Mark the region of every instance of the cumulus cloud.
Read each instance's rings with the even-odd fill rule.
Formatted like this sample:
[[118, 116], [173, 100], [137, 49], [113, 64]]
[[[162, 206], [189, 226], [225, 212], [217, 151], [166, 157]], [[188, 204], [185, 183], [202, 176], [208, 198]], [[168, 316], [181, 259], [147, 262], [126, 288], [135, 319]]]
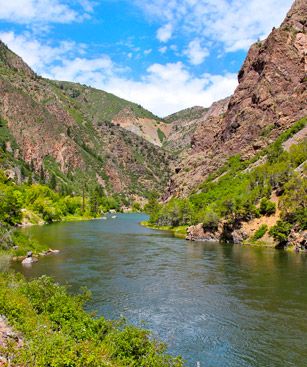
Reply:
[[176, 63], [160, 64], [154, 64], [149, 67], [146, 74], [141, 80], [137, 81], [120, 77], [115, 75], [108, 79], [98, 86], [124, 98], [131, 100], [140, 104], [160, 116], [165, 116], [182, 109], [196, 105], [209, 106], [215, 101], [230, 95], [234, 90], [237, 85], [237, 75], [228, 73], [223, 75], [219, 75], [205, 74], [200, 77], [194, 77], [180, 61]]
[[[56, 47], [48, 45], [47, 43], [43, 43], [32, 37], [30, 33], [20, 34], [22, 35], [17, 35], [13, 32], [0, 32], [0, 39], [10, 47], [13, 51], [24, 59], [36, 72], [40, 74], [44, 74], [47, 66], [53, 63], [63, 59], [63, 57], [68, 57], [70, 53], [72, 53], [76, 46], [76, 42], [61, 41]], [[83, 45], [80, 45], [80, 52], [82, 52]]]
[[201, 41], [198, 39], [194, 39], [189, 43], [187, 48], [184, 52], [184, 54], [188, 57], [191, 64], [194, 65], [199, 65], [203, 63], [205, 59], [209, 54], [209, 50], [201, 45]]
[[170, 24], [171, 23], [167, 24], [158, 29], [157, 33], [157, 37], [160, 42], [164, 42], [164, 43], [171, 39], [172, 35], [173, 29], [172, 25]]
[[[81, 20], [88, 15], [86, 14], [80, 14], [65, 2], [58, 0], [16, 0], [10, 1], [4, 0], [0, 0], [0, 19], [6, 21], [24, 24], [43, 23], [68, 23]], [[90, 1], [86, 0], [82, 0], [81, 5], [86, 12], [90, 12], [93, 9]]]
[[61, 64], [50, 68], [45, 75], [53, 79], [71, 81], [76, 81], [80, 83], [95, 86], [95, 85], [104, 83], [106, 80], [114, 75], [115, 69], [112, 61], [107, 55], [103, 55], [99, 58], [93, 58], [95, 59], [77, 57], [73, 59], [64, 59]]
[[56, 45], [45, 45], [36, 39], [32, 39], [30, 34], [17, 35], [12, 32], [0, 33], [0, 37], [12, 50], [18, 54], [37, 72], [43, 76], [53, 79], [71, 81], [89, 85], [111, 92], [121, 97], [138, 103], [160, 116], [165, 116], [181, 109], [197, 105], [209, 106], [215, 101], [231, 94], [237, 85], [237, 75], [228, 73], [221, 75], [204, 74], [199, 77], [195, 76], [182, 62], [177, 62], [164, 64], [156, 63], [150, 65], [143, 76], [138, 81], [127, 77], [126, 69], [116, 65], [108, 55], [92, 58], [88, 57], [86, 47], [75, 43], [67, 42], [61, 42]]
[[168, 47], [166, 46], [164, 46], [158, 49], [158, 51], [162, 54], [166, 53], [168, 49]]
[[134, 0], [137, 5], [143, 9], [145, 13], [167, 24], [159, 29], [163, 29], [167, 26], [173, 32], [185, 34], [196, 35], [203, 40], [223, 43], [224, 51], [228, 51], [246, 50], [252, 42], [264, 37], [270, 32], [273, 26], [278, 26], [284, 18], [287, 11], [292, 4], [292, 0], [251, 0], [246, 3], [241, 0], [146, 0]]

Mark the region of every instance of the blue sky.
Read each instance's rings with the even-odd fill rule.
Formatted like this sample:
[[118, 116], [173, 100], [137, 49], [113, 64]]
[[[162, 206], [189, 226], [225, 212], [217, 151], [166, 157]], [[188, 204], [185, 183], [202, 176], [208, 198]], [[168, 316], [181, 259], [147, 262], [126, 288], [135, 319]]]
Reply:
[[100, 88], [140, 104], [161, 116], [195, 105], [209, 106], [212, 102], [230, 95], [237, 85], [237, 74], [249, 48], [252, 43], [267, 36], [273, 26], [278, 27], [293, 2], [289, 0], [175, 0], [17, 0], [12, 1], [0, 0], [0, 37], [10, 48], [21, 56], [38, 74], [55, 79], [74, 81]]

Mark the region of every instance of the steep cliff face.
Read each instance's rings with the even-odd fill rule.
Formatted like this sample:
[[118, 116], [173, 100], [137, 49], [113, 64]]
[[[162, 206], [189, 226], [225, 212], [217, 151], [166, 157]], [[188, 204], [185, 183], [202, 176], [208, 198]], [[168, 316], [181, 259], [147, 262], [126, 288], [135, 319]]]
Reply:
[[186, 152], [180, 167], [176, 174], [172, 177], [166, 197], [186, 195], [205, 179], [212, 172], [222, 165], [228, 157], [239, 154], [245, 159], [251, 157], [274, 140], [294, 122], [307, 115], [306, 103], [307, 97], [306, 87], [307, 83], [306, 71], [307, 37], [306, 33], [307, 23], [307, 3], [303, 0], [296, 0], [279, 29], [273, 29], [267, 39], [252, 45], [245, 61], [238, 75], [239, 85], [230, 99], [226, 113], [218, 116], [212, 116], [202, 124], [198, 124], [191, 138], [191, 148]]
[[[86, 98], [86, 94], [68, 95], [59, 84], [39, 77], [17, 56], [1, 42], [0, 47], [0, 127], [1, 143], [9, 150], [16, 161], [11, 163], [18, 167], [18, 160], [24, 161], [38, 174], [43, 174], [48, 181], [53, 174], [61, 186], [68, 186], [75, 191], [80, 191], [84, 185], [100, 185], [105, 188], [107, 193], [121, 193], [128, 196], [135, 195], [145, 196], [151, 190], [162, 192], [168, 179], [170, 157], [164, 151], [140, 137], [114, 124], [106, 119], [97, 119], [87, 111], [88, 102], [82, 103], [82, 98]], [[150, 113], [140, 109], [140, 114]], [[104, 109], [111, 107], [107, 104]]]
[[167, 137], [167, 140], [163, 146], [164, 148], [174, 152], [179, 153], [178, 162], [183, 159], [187, 150], [196, 143], [194, 141], [195, 132], [202, 126], [207, 126], [209, 121], [213, 118], [219, 117], [225, 113], [227, 109], [230, 98], [226, 98], [215, 102], [208, 108], [196, 106], [191, 108], [180, 111], [165, 118], [166, 122], [169, 123], [171, 128]]

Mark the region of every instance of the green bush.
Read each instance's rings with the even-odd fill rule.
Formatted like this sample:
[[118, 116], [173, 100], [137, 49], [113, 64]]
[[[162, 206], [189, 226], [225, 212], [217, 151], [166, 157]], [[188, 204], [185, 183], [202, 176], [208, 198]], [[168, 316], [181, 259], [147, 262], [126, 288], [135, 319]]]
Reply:
[[268, 226], [265, 224], [264, 224], [260, 226], [254, 234], [252, 238], [253, 241], [255, 241], [263, 237], [264, 235], [267, 231], [268, 230]]
[[270, 231], [269, 229], [269, 233], [278, 243], [279, 244], [286, 244], [291, 230], [292, 226], [290, 223], [280, 220], [279, 220], [275, 226], [271, 227]]
[[212, 231], [217, 229], [218, 228], [219, 218], [218, 214], [212, 210], [211, 209], [207, 209], [200, 213], [199, 220], [199, 222], [203, 223], [203, 226], [205, 230], [207, 230]]
[[262, 198], [260, 202], [260, 214], [269, 216], [275, 213], [276, 211], [276, 205], [275, 203], [271, 201], [266, 198]]
[[57, 284], [51, 278], [44, 276], [27, 283], [21, 275], [10, 273], [0, 273], [0, 314], [5, 315], [10, 325], [22, 335], [23, 347], [19, 348], [14, 341], [5, 351], [6, 355], [10, 358], [12, 365], [39, 367], [53, 366], [60, 367], [126, 367], [182, 367], [182, 362], [180, 358], [175, 358], [165, 354], [165, 346], [152, 338], [149, 332], [126, 324], [123, 320], [119, 321], [109, 321], [101, 317], [97, 318], [84, 311], [84, 304], [89, 298], [88, 291], [75, 296], [68, 294], [66, 288]]

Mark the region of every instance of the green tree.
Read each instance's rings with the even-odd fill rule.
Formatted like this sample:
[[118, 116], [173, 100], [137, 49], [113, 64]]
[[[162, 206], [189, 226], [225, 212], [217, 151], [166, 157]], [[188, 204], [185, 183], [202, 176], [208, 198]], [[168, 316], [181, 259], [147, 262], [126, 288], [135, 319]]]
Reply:
[[51, 189], [55, 190], [57, 186], [57, 182], [55, 174], [53, 173], [51, 176], [49, 185]]
[[262, 198], [260, 202], [260, 214], [269, 216], [275, 213], [276, 211], [276, 205], [275, 203], [271, 201], [266, 198]]

